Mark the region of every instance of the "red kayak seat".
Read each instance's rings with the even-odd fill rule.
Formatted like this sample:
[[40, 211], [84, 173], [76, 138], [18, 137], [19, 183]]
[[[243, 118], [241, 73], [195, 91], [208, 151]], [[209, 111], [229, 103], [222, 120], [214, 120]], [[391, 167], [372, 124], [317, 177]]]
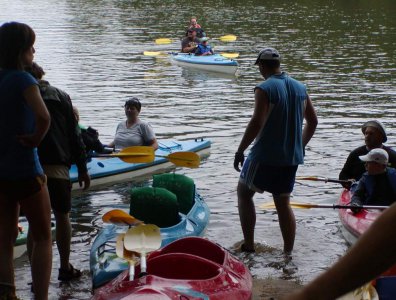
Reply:
[[222, 269], [218, 264], [201, 257], [184, 253], [168, 253], [156, 257], [150, 260], [147, 270], [148, 274], [168, 279], [185, 280], [207, 280], [216, 277], [221, 273]]
[[188, 237], [181, 239], [177, 240], [169, 244], [160, 250], [152, 253], [147, 260], [150, 260], [154, 257], [170, 253], [182, 253], [189, 254], [201, 257], [220, 265], [223, 265], [225, 260], [225, 252], [223, 248], [206, 239], [199, 237]]

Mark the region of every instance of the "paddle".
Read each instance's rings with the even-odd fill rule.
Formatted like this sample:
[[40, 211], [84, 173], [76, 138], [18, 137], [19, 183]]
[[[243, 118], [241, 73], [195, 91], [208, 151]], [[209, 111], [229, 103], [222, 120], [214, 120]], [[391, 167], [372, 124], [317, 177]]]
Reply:
[[239, 53], [230, 53], [222, 52], [220, 53], [223, 57], [230, 58], [235, 58], [239, 57]]
[[[360, 206], [340, 205], [335, 205], [337, 204], [332, 205], [320, 204], [302, 203], [294, 202], [290, 202], [291, 207], [294, 208], [308, 209], [313, 208], [322, 208], [343, 209], [348, 209], [352, 208], [369, 209], [384, 210], [388, 208], [390, 206], [378, 206], [364, 205]], [[266, 203], [262, 204], [259, 207], [263, 210], [276, 208], [275, 203], [271, 202]]]
[[[160, 51], [145, 51], [144, 50], [143, 55], [148, 56], [156, 56], [167, 55], [168, 53]], [[239, 53], [221, 52], [220, 55], [227, 58], [235, 58], [239, 57]]]
[[167, 53], [162, 51], [145, 51], [144, 50], [143, 55], [148, 56], [154, 56], [167, 55]]
[[126, 233], [124, 239], [124, 245], [127, 250], [136, 252], [140, 254], [141, 260], [141, 272], [140, 276], [146, 275], [147, 265], [146, 258], [146, 254], [160, 248], [162, 240], [160, 232], [160, 228], [155, 225], [151, 224], [147, 224], [134, 227], [130, 228]]
[[220, 37], [219, 40], [223, 42], [232, 42], [237, 40], [237, 36], [230, 34], [229, 35], [225, 35]]
[[116, 252], [117, 256], [128, 261], [129, 267], [129, 279], [130, 281], [134, 280], [135, 262], [136, 264], [135, 257], [136, 257], [134, 252], [126, 250], [124, 246], [124, 240], [125, 234], [121, 234], [117, 236], [116, 245]]
[[91, 157], [117, 157], [124, 161], [124, 162], [131, 163], [148, 163], [153, 161], [154, 159], [154, 149], [150, 146], [132, 146], [123, 149], [116, 153], [104, 154], [96, 154]]
[[122, 210], [118, 209], [114, 209], [110, 211], [109, 211], [102, 216], [102, 219], [104, 223], [109, 223], [120, 226], [125, 225], [133, 226], [138, 225], [143, 223], [143, 222], [135, 218]]
[[298, 176], [297, 175], [296, 180], [302, 180], [319, 181], [323, 181], [327, 183], [328, 182], [344, 184], [347, 183], [354, 183], [350, 180], [344, 180], [332, 179], [323, 177], [313, 176]]
[[172, 43], [172, 40], [168, 38], [159, 38], [155, 40], [155, 43], [159, 45], [168, 44]]
[[161, 155], [156, 155], [156, 157], [161, 157], [165, 158], [174, 164], [178, 166], [186, 167], [191, 168], [198, 168], [200, 164], [200, 157], [197, 153], [185, 151], [186, 152], [177, 152], [171, 153], [165, 156]]
[[154, 157], [161, 157], [165, 158], [174, 164], [178, 166], [193, 168], [197, 168], [200, 163], [200, 158], [198, 154], [194, 152], [188, 151], [183, 151], [171, 153], [168, 155], [155, 155], [154, 149], [150, 146], [133, 146], [122, 149], [119, 153], [103, 154], [94, 155], [93, 157], [118, 157], [123, 161], [129, 163], [149, 163], [154, 161]]
[[[232, 42], [237, 40], [237, 36], [229, 34], [230, 35], [225, 35], [218, 38], [220, 41], [225, 42]], [[155, 43], [158, 45], [170, 44], [172, 43], [172, 39], [166, 38], [157, 38], [159, 39], [155, 39]]]

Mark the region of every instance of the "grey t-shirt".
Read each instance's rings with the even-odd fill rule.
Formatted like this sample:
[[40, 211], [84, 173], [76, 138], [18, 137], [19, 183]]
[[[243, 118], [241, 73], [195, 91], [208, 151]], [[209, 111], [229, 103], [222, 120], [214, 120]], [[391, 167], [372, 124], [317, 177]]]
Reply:
[[150, 124], [139, 120], [139, 121], [129, 128], [126, 127], [126, 121], [120, 122], [117, 127], [114, 141], [115, 145], [115, 149], [121, 149], [127, 147], [134, 146], [138, 146], [149, 145], [155, 138], [155, 134]]

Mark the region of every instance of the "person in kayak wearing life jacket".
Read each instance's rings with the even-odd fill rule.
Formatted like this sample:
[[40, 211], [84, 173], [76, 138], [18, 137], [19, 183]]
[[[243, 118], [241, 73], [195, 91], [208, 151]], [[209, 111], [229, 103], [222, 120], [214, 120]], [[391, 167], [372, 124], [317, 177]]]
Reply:
[[[44, 70], [37, 64], [33, 63], [26, 71], [33, 75], [38, 81], [40, 93], [49, 112], [51, 117], [51, 125], [46, 135], [38, 148], [38, 153], [41, 164], [48, 179], [47, 183], [49, 192], [52, 210], [54, 214], [56, 223], [56, 242], [60, 259], [60, 266], [58, 276], [58, 280], [63, 281], [69, 281], [80, 277], [82, 273], [69, 262], [72, 233], [72, 228], [70, 220], [71, 202], [71, 191], [72, 185], [70, 181], [69, 169], [74, 162], [78, 170], [78, 181], [85, 191], [90, 185], [90, 176], [87, 169], [85, 147], [73, 112], [72, 103], [69, 95], [63, 91], [49, 84], [49, 82], [42, 79], [45, 74]], [[29, 227], [28, 242], [28, 246], [29, 258], [32, 250], [29, 243], [30, 237], [30, 229]]]
[[139, 115], [141, 110], [141, 103], [139, 99], [135, 97], [130, 97], [125, 103], [124, 107], [127, 120], [119, 123], [117, 127], [115, 137], [113, 141], [107, 146], [116, 150], [120, 150], [127, 147], [134, 146], [152, 146], [154, 150], [158, 149], [158, 143], [154, 132], [150, 124], [139, 119]]
[[213, 51], [211, 47], [208, 43], [209, 38], [208, 37], [204, 37], [200, 39], [200, 42], [195, 51], [195, 55], [200, 56], [213, 55], [214, 52]]
[[[387, 146], [383, 145], [387, 140], [387, 135], [384, 126], [380, 122], [375, 120], [370, 120], [372, 121], [365, 122], [361, 128], [363, 134], [365, 138], [365, 145], [359, 147], [353, 150], [349, 155], [339, 175], [339, 179], [342, 180], [358, 181], [366, 170], [363, 162], [359, 158], [359, 157], [367, 154], [370, 150], [377, 148], [382, 148], [388, 153], [390, 166], [393, 168], [396, 168], [396, 152]], [[348, 183], [343, 185], [344, 187], [349, 189], [352, 184]]]
[[[373, 205], [388, 206], [395, 202], [396, 202], [396, 170], [392, 168], [387, 168], [388, 162], [388, 153], [383, 149], [377, 148], [371, 150], [367, 155], [359, 156], [361, 161], [365, 162], [367, 172], [365, 172], [359, 181], [358, 185], [352, 197], [351, 206]], [[362, 209], [358, 208], [352, 208], [353, 213], [357, 213]]]
[[184, 53], [194, 53], [199, 43], [199, 39], [197, 37], [197, 32], [192, 29], [188, 29], [187, 31], [187, 35], [181, 42], [181, 52]]

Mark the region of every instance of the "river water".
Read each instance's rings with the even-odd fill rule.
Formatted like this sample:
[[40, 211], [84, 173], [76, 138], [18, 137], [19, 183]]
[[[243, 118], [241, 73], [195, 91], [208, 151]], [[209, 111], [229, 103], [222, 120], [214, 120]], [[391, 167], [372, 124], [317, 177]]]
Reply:
[[[395, 142], [396, 58], [396, 4], [395, 0], [359, 1], [303, 1], [272, 0], [264, 1], [208, 1], [189, 3], [184, 1], [68, 0], [48, 1], [0, 0], [0, 23], [13, 20], [29, 23], [37, 34], [35, 60], [47, 71], [46, 79], [56, 86], [67, 91], [80, 111], [82, 123], [98, 129], [103, 142], [111, 142], [118, 121], [124, 119], [122, 106], [126, 98], [133, 95], [143, 99], [141, 118], [151, 123], [159, 139], [173, 138], [182, 140], [203, 137], [212, 141], [211, 153], [198, 169], [176, 169], [178, 173], [185, 174], [193, 178], [213, 213], [205, 236], [232, 250], [243, 240], [236, 205], [236, 185], [239, 174], [232, 169], [233, 156], [253, 109], [253, 88], [262, 79], [254, 63], [258, 50], [264, 46], [276, 47], [283, 57], [283, 70], [307, 85], [319, 117], [317, 132], [306, 149], [306, 163], [299, 168], [298, 175], [318, 175], [336, 178], [349, 151], [363, 143], [360, 125], [370, 119], [378, 119], [386, 125], [390, 146]], [[279, 278], [306, 283], [325, 269], [346, 251], [347, 245], [340, 232], [337, 211], [326, 209], [295, 210], [298, 226], [292, 266], [286, 264], [282, 255], [282, 242], [275, 212], [258, 211], [256, 238], [258, 252], [255, 256], [238, 254], [246, 263], [256, 278]], [[57, 282], [59, 259], [54, 245], [53, 272], [50, 289], [50, 299], [88, 299], [91, 294], [89, 267], [89, 249], [97, 232], [102, 226], [101, 215], [112, 208], [125, 206], [128, 202], [128, 190], [133, 186], [150, 184], [149, 178], [74, 195], [72, 214], [73, 232], [71, 262], [84, 271], [83, 279], [67, 284]], [[205, 29], [216, 51], [238, 52], [239, 71], [235, 76], [224, 76], [181, 68], [172, 64], [167, 56], [153, 57], [144, 56], [143, 51], [177, 51], [190, 15], [198, 15], [198, 21]], [[307, 181], [296, 184], [293, 201], [330, 204], [335, 202], [340, 192], [340, 186], [329, 183]], [[16, 260], [16, 274], [18, 293], [22, 299], [30, 299], [30, 275], [26, 257]], [[215, 39], [226, 34], [235, 34], [238, 38], [237, 42], [223, 43]], [[161, 37], [172, 38], [172, 44], [158, 46], [153, 41]], [[271, 200], [269, 194], [255, 196], [256, 204]]]

